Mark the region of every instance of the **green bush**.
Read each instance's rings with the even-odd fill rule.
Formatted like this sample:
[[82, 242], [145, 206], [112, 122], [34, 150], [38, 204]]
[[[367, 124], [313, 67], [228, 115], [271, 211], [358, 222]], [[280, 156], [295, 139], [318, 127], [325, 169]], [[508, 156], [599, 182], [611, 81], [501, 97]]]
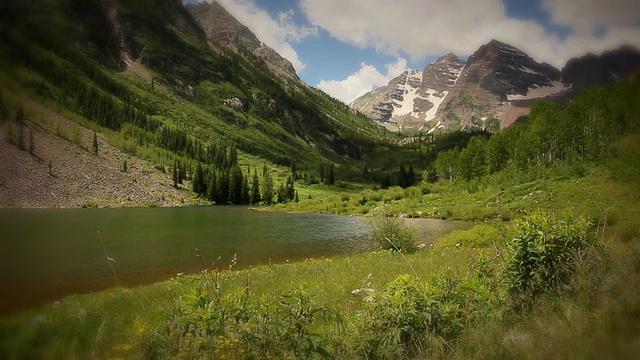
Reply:
[[365, 217], [366, 221], [372, 226], [373, 230], [372, 235], [373, 239], [379, 243], [382, 248], [406, 253], [412, 253], [417, 250], [416, 243], [416, 233], [415, 229], [405, 224], [402, 218], [394, 217], [383, 207], [378, 207], [369, 212]]
[[507, 291], [511, 296], [516, 308], [530, 307], [540, 295], [551, 293], [561, 293], [567, 288], [574, 273], [577, 259], [590, 247], [594, 245], [596, 239], [588, 234], [591, 223], [584, 218], [576, 218], [568, 216], [556, 218], [554, 214], [538, 210], [529, 216], [516, 220], [514, 228], [513, 239], [507, 243], [504, 267], [504, 278]]
[[401, 275], [390, 282], [379, 292], [365, 298], [364, 315], [365, 319], [364, 324], [365, 330], [369, 335], [367, 357], [376, 358], [397, 358], [415, 354], [420, 342], [424, 340], [432, 322], [432, 308], [434, 304], [428, 299], [425, 285], [420, 283], [419, 279], [409, 275]]

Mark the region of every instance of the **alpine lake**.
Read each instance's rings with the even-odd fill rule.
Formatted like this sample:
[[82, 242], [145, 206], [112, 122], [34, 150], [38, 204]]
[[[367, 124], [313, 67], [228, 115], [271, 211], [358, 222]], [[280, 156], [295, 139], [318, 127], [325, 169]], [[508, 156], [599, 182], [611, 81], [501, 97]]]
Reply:
[[[227, 269], [234, 260], [233, 269], [374, 251], [380, 247], [370, 239], [371, 227], [361, 218], [336, 215], [261, 211], [246, 207], [222, 206], [200, 206], [196, 207], [161, 208], [61, 209], [0, 209], [0, 314], [62, 298], [70, 294], [103, 290], [115, 286], [133, 286], [161, 281], [179, 273], [188, 274], [198, 273], [204, 269]], [[470, 223], [429, 219], [405, 219], [417, 229], [418, 243], [433, 244], [452, 230], [471, 228]]]

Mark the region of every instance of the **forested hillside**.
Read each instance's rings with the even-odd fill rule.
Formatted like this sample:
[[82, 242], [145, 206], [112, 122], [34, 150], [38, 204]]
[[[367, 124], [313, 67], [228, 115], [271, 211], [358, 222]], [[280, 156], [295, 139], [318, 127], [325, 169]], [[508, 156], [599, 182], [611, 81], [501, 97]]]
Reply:
[[[322, 178], [317, 169], [337, 165], [345, 174], [360, 173], [364, 161], [377, 145], [389, 143], [388, 135], [364, 116], [354, 113], [345, 105], [302, 83], [296, 86], [280, 82], [261, 60], [249, 54], [241, 56], [220, 46], [215, 52], [208, 46], [203, 33], [179, 0], [163, 1], [42, 0], [26, 2], [12, 0], [1, 4], [0, 27], [0, 74], [2, 86], [2, 120], [11, 136], [23, 136], [42, 124], [32, 113], [28, 102], [20, 99], [33, 99], [85, 127], [107, 134], [108, 141], [127, 154], [148, 160], [171, 177], [176, 172], [176, 187], [183, 179], [196, 181], [195, 192], [209, 198], [236, 203], [237, 199], [224, 188], [224, 183], [236, 181], [245, 185], [251, 175], [239, 170], [234, 160], [238, 153], [244, 164], [256, 167], [296, 164], [299, 178]], [[221, 180], [223, 185], [213, 193], [225, 193], [221, 198], [213, 195], [209, 185]], [[56, 124], [48, 127], [55, 134]], [[202, 181], [196, 177], [202, 169]]]
[[[567, 106], [562, 108], [553, 102], [541, 101], [535, 104], [526, 122], [516, 124], [494, 134], [488, 139], [484, 137], [474, 137], [466, 147], [439, 153], [436, 162], [437, 175], [440, 180], [451, 181], [469, 181], [513, 167], [524, 172], [533, 166], [550, 166], [566, 163], [578, 164], [588, 162], [598, 162], [614, 161], [620, 147], [631, 140], [625, 138], [640, 135], [640, 104], [637, 100], [640, 96], [640, 78], [637, 76], [614, 85], [593, 87], [583, 92]], [[640, 170], [636, 159], [628, 159], [629, 174], [638, 174]]]
[[[143, 159], [175, 189], [192, 191], [203, 200], [223, 204], [288, 202], [296, 199], [296, 187], [321, 183], [346, 189], [410, 187], [421, 182], [471, 182], [509, 168], [525, 171], [530, 167], [589, 161], [607, 161], [624, 142], [621, 137], [638, 133], [638, 79], [611, 86], [591, 89], [564, 108], [547, 101], [535, 105], [527, 121], [492, 134], [482, 131], [427, 134], [408, 137], [389, 133], [359, 113], [318, 90], [293, 80], [282, 81], [258, 57], [240, 49], [230, 50], [208, 38], [179, 0], [162, 1], [42, 0], [27, 2], [13, 0], [0, 4], [0, 103], [3, 138], [26, 155], [20, 163], [32, 158], [45, 164], [58, 165], [52, 155], [33, 150], [41, 135], [60, 139], [99, 158], [102, 154], [83, 138], [91, 132], [123, 153], [115, 158]], [[69, 128], [36, 108], [54, 113], [77, 124]], [[173, 192], [171, 198], [185, 197]]]

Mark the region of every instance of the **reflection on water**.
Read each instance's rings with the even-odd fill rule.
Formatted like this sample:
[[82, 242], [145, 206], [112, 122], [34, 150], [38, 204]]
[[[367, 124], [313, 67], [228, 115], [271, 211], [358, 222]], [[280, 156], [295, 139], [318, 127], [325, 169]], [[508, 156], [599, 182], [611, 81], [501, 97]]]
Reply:
[[[187, 207], [182, 208], [103, 209], [0, 209], [0, 228], [2, 232], [0, 243], [0, 312], [56, 298], [73, 293], [99, 290], [119, 284], [129, 286], [160, 281], [179, 272], [194, 273], [202, 270], [202, 265], [195, 253], [197, 248], [207, 267], [226, 267], [235, 253], [238, 259], [236, 268], [316, 257], [376, 250], [377, 245], [369, 239], [370, 228], [361, 218], [321, 214], [295, 214], [255, 211], [242, 207]], [[466, 228], [468, 224], [426, 219], [411, 219], [406, 220], [418, 229], [419, 242], [429, 244], [456, 228]], [[117, 276], [117, 282], [111, 270], [112, 266]]]

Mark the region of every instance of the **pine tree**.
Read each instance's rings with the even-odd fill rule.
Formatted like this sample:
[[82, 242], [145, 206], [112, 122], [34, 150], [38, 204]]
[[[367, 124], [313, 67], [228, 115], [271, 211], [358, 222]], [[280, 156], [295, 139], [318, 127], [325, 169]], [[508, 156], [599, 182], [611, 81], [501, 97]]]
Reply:
[[391, 185], [391, 177], [389, 174], [385, 174], [382, 178], [380, 188], [383, 189], [388, 189]]
[[409, 167], [407, 175], [407, 181], [408, 187], [414, 185], [416, 181], [416, 178], [414, 170], [412, 164], [410, 164]]
[[334, 185], [335, 183], [335, 176], [334, 165], [332, 162], [329, 168], [329, 171], [327, 185]]
[[240, 166], [236, 165], [231, 168], [229, 176], [229, 202], [233, 204], [238, 204], [242, 203], [243, 181], [243, 176]]
[[178, 170], [177, 159], [174, 163], [172, 177], [173, 183], [173, 187], [177, 189], [178, 187]]
[[[268, 171], [266, 171], [265, 172], [265, 175], [262, 180], [261, 187], [262, 201], [266, 204], [271, 204], [273, 203], [274, 193], [274, 184], [272, 179]], [[266, 170], [266, 165], [265, 167], [265, 171]]]
[[238, 158], [237, 149], [235, 145], [236, 144], [232, 144], [229, 149], [228, 162], [228, 163], [227, 167], [231, 168], [231, 167], [236, 165], [237, 163], [237, 156]]
[[215, 202], [218, 197], [217, 190], [216, 188], [217, 184], [216, 171], [212, 170], [209, 176], [209, 180], [207, 188], [207, 196], [206, 194], [208, 200]]
[[404, 165], [401, 165], [399, 171], [398, 180], [397, 178], [397, 183], [400, 187], [405, 188], [407, 187], [407, 173], [404, 167]]
[[193, 192], [197, 194], [199, 196], [204, 195], [206, 192], [206, 187], [202, 165], [198, 162], [195, 174], [193, 178], [192, 187]]
[[255, 168], [253, 177], [250, 195], [250, 201], [249, 199], [250, 204], [255, 205], [259, 204], [261, 200], [260, 195], [260, 185], [258, 176], [257, 171]]
[[277, 191], [277, 203], [285, 203], [286, 201], [286, 189], [282, 182], [280, 184]]
[[286, 201], [293, 201], [295, 196], [295, 192], [294, 183], [293, 177], [288, 177], [285, 190], [286, 190]]
[[183, 184], [183, 182], [187, 177], [187, 170], [185, 164], [179, 162], [178, 165], [177, 170], [178, 168], [178, 182], [179, 184]]
[[92, 148], [92, 152], [97, 155], [98, 153], [98, 146], [97, 135], [95, 131], [94, 132], [93, 137]]
[[216, 190], [217, 196], [216, 203], [221, 205], [229, 203], [229, 193], [230, 183], [229, 181], [230, 177], [230, 173], [228, 169], [222, 169], [216, 174], [217, 180], [217, 192]]
[[250, 193], [249, 178], [249, 174], [245, 175], [247, 176], [243, 176], [242, 188], [241, 203], [244, 204], [249, 204], [250, 202]]
[[320, 180], [320, 182], [324, 183], [325, 176], [325, 172], [324, 165], [321, 163], [319, 166], [319, 171], [318, 169]]
[[126, 172], [124, 173], [128, 172], [128, 168], [126, 158], [123, 162], [123, 164], [122, 168], [123, 172]]

